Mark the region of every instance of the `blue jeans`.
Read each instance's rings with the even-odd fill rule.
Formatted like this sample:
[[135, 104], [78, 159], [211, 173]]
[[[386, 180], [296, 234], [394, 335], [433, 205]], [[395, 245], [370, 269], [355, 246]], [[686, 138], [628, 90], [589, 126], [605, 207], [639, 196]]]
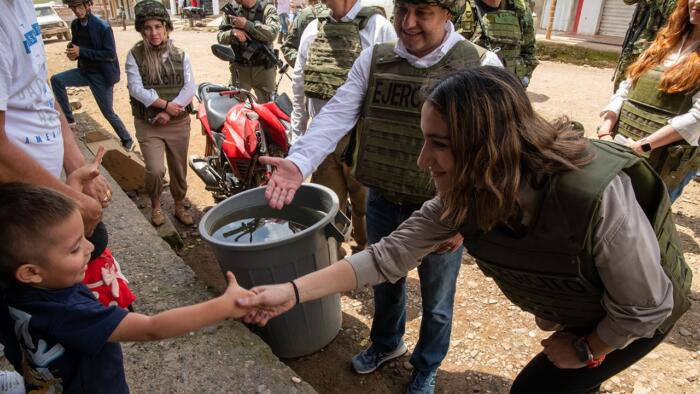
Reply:
[[124, 124], [119, 117], [113, 110], [113, 86], [106, 84], [101, 73], [86, 73], [76, 68], [60, 73], [56, 74], [51, 77], [51, 84], [54, 95], [68, 121], [73, 123], [74, 117], [69, 102], [66, 90], [66, 87], [78, 87], [89, 86], [94, 97], [103, 116], [105, 117], [119, 137], [122, 143], [126, 143], [132, 139]]
[[[422, 318], [419, 337], [410, 361], [416, 370], [433, 371], [439, 367], [449, 348], [456, 282], [461, 264], [463, 246], [457, 252], [438, 254], [433, 253], [424, 257], [418, 271], [420, 280], [422, 304]], [[406, 277], [395, 283], [385, 283], [374, 287], [374, 315], [370, 335], [373, 345], [381, 352], [390, 352], [398, 346], [405, 332], [406, 314]], [[369, 188], [366, 217], [368, 243], [375, 243], [393, 231], [415, 211], [419, 209], [421, 205], [397, 205], [383, 198], [377, 191]]]
[[278, 14], [280, 23], [280, 31], [285, 37], [288, 33], [288, 13], [280, 13], [282, 14]]
[[676, 199], [680, 197], [685, 187], [695, 176], [699, 174], [698, 170], [693, 169], [687, 173], [684, 177], [682, 181], [675, 187], [673, 189], [669, 189], [669, 195], [672, 204]]

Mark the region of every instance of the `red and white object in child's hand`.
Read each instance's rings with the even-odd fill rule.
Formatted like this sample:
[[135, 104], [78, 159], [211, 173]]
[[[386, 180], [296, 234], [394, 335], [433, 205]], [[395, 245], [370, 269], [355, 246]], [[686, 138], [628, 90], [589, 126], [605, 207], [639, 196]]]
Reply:
[[125, 309], [136, 300], [136, 297], [131, 291], [128, 286], [128, 282], [122, 273], [119, 265], [111, 253], [110, 248], [106, 248], [101, 255], [88, 263], [83, 283], [92, 293], [99, 302], [106, 306], [117, 306]]

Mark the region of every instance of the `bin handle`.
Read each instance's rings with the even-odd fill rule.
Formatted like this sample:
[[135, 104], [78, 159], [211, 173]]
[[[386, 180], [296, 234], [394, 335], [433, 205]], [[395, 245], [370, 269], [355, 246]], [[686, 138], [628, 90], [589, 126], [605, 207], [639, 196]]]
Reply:
[[[343, 242], [349, 239], [352, 231], [352, 226], [351, 221], [345, 214], [340, 211], [338, 211], [333, 220], [326, 225], [325, 230], [326, 237], [330, 237], [334, 238], [338, 242]], [[336, 227], [336, 223], [340, 224], [340, 228]]]

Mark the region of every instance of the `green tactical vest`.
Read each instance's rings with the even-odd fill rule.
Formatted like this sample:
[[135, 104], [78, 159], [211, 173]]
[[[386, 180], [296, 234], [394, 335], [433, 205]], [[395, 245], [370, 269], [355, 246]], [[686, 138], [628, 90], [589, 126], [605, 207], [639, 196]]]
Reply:
[[421, 96], [420, 89], [429, 79], [468, 67], [478, 66], [486, 50], [467, 41], [459, 41], [438, 63], [428, 68], [416, 68], [394, 53], [395, 43], [382, 43], [374, 46], [368, 89], [366, 94], [357, 128], [355, 147], [353, 153], [353, 174], [360, 183], [378, 190], [385, 198], [396, 203], [419, 204], [433, 197], [435, 193], [429, 174], [417, 168], [417, 159], [423, 143], [423, 138], [420, 126], [420, 112], [424, 100]]
[[[170, 62], [166, 62], [166, 67], [167, 73], [162, 76], [163, 81], [150, 81], [146, 80], [146, 74], [143, 68], [144, 58], [144, 43], [140, 40], [131, 50], [139, 69], [145, 89], [154, 89], [157, 93], [159, 98], [164, 100], [171, 101], [177, 97], [184, 85], [184, 70], [183, 63], [185, 54], [181, 49], [174, 47], [169, 54]], [[132, 115], [136, 118], [143, 120], [148, 121], [157, 115], [163, 109], [147, 107], [141, 102], [130, 96], [130, 102], [132, 110]], [[181, 117], [189, 116], [191, 105], [190, 103]]]
[[[660, 66], [647, 72], [639, 78], [629, 93], [621, 109], [619, 119], [614, 131], [635, 140], [645, 138], [667, 124], [669, 119], [687, 112], [692, 107], [692, 98], [698, 89], [691, 92], [670, 94], [660, 92], [657, 87], [665, 68]], [[688, 145], [684, 140], [664, 147], [655, 149], [650, 152], [648, 159], [654, 169], [658, 172], [668, 189], [672, 189], [677, 186], [687, 173], [700, 165], [700, 148]]]
[[363, 7], [353, 21], [347, 22], [336, 22], [327, 17], [318, 18], [318, 35], [310, 46], [308, 59], [304, 67], [304, 91], [307, 97], [328, 100], [335, 95], [338, 88], [346, 81], [350, 69], [362, 50], [361, 41], [359, 32], [365, 27], [370, 17], [376, 14], [382, 14], [381, 9], [374, 7]]
[[524, 236], [516, 238], [499, 228], [483, 233], [466, 224], [460, 230], [465, 239], [464, 244], [470, 254], [474, 256], [480, 269], [493, 279], [509, 300], [524, 310], [538, 317], [570, 327], [593, 328], [606, 313], [600, 304], [605, 289], [595, 267], [593, 237], [602, 193], [616, 175], [622, 170], [631, 178], [637, 200], [653, 227], [659, 244], [662, 268], [673, 284], [674, 307], [671, 315], [657, 329], [665, 333], [690, 306], [689, 295], [693, 273], [684, 261], [679, 238], [672, 219], [669, 199], [664, 186], [646, 161], [614, 143], [590, 141], [597, 155], [592, 163], [578, 171], [570, 171], [549, 180], [537, 218]]
[[[503, 0], [505, 7], [497, 11], [483, 14], [481, 24], [477, 20], [477, 14], [475, 9], [477, 0], [470, 0], [460, 21], [460, 34], [479, 45], [495, 52], [506, 68], [521, 78], [527, 75], [527, 68], [521, 57], [521, 45], [523, 41], [523, 37], [519, 13], [526, 12], [524, 5], [519, 5], [516, 1], [508, 0]], [[479, 34], [475, 34], [478, 29]]]

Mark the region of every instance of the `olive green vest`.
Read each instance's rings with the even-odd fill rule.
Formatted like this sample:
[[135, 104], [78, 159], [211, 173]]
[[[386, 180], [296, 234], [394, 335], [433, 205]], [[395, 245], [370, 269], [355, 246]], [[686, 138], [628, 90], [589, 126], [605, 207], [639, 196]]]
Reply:
[[[165, 68], [167, 71], [162, 77], [162, 81], [148, 81], [143, 67], [144, 61], [144, 43], [140, 40], [131, 50], [139, 70], [142, 80], [144, 89], [154, 89], [157, 93], [159, 98], [164, 100], [171, 101], [177, 97], [184, 85], [184, 51], [174, 46], [169, 54], [170, 61], [165, 61]], [[130, 102], [132, 110], [132, 115], [136, 118], [143, 120], [148, 121], [163, 110], [159, 108], [147, 107], [141, 102], [130, 96]], [[189, 115], [191, 108], [191, 103], [187, 107], [181, 118]]]
[[[688, 112], [692, 105], [692, 98], [697, 89], [691, 92], [670, 94], [660, 92], [657, 86], [666, 67], [659, 66], [642, 75], [631, 89], [621, 109], [618, 123], [614, 131], [635, 140], [639, 140], [648, 136], [667, 124], [669, 119], [682, 114]], [[651, 151], [648, 159], [652, 166], [660, 175], [669, 190], [677, 186], [687, 173], [700, 165], [700, 149], [689, 145], [684, 140], [679, 142]]]
[[350, 69], [362, 50], [361, 40], [359, 32], [365, 27], [369, 19], [373, 15], [382, 13], [381, 9], [374, 7], [363, 7], [353, 21], [347, 22], [336, 22], [327, 17], [318, 18], [318, 35], [310, 46], [308, 59], [304, 67], [304, 90], [307, 97], [329, 100], [346, 80]]
[[396, 203], [419, 204], [434, 196], [434, 189], [428, 173], [417, 168], [417, 159], [423, 143], [423, 138], [420, 127], [420, 112], [424, 100], [420, 92], [422, 85], [431, 79], [464, 68], [478, 65], [486, 50], [466, 41], [460, 41], [436, 64], [427, 68], [416, 68], [394, 52], [395, 43], [382, 43], [374, 46], [367, 90], [357, 128], [355, 147], [353, 153], [353, 174], [359, 182], [380, 192], [385, 198]]
[[672, 219], [669, 198], [662, 183], [646, 161], [614, 143], [592, 141], [591, 146], [596, 152], [596, 160], [579, 171], [570, 171], [554, 177], [549, 181], [537, 216], [525, 235], [514, 237], [502, 228], [496, 228], [484, 234], [472, 226], [464, 225], [460, 230], [465, 239], [464, 244], [470, 254], [474, 256], [480, 269], [493, 279], [509, 300], [524, 310], [544, 319], [570, 327], [594, 327], [605, 314], [600, 302], [605, 290], [595, 265], [593, 239], [602, 193], [617, 174], [624, 171], [631, 179], [637, 200], [653, 227], [659, 243], [662, 268], [673, 284], [674, 309], [671, 315], [657, 329], [665, 333], [690, 306], [689, 295], [693, 273], [684, 261], [679, 238]]
[[[525, 4], [519, 4], [520, 0], [504, 0], [504, 8], [497, 11], [483, 14], [481, 22], [477, 22], [476, 6], [474, 2], [479, 0], [470, 0], [460, 21], [460, 34], [481, 46], [493, 51], [498, 55], [504, 66], [520, 78], [527, 75], [527, 69], [521, 57], [521, 47], [523, 40], [522, 29], [520, 23], [520, 12], [526, 12]], [[478, 30], [481, 34], [473, 34]]]

